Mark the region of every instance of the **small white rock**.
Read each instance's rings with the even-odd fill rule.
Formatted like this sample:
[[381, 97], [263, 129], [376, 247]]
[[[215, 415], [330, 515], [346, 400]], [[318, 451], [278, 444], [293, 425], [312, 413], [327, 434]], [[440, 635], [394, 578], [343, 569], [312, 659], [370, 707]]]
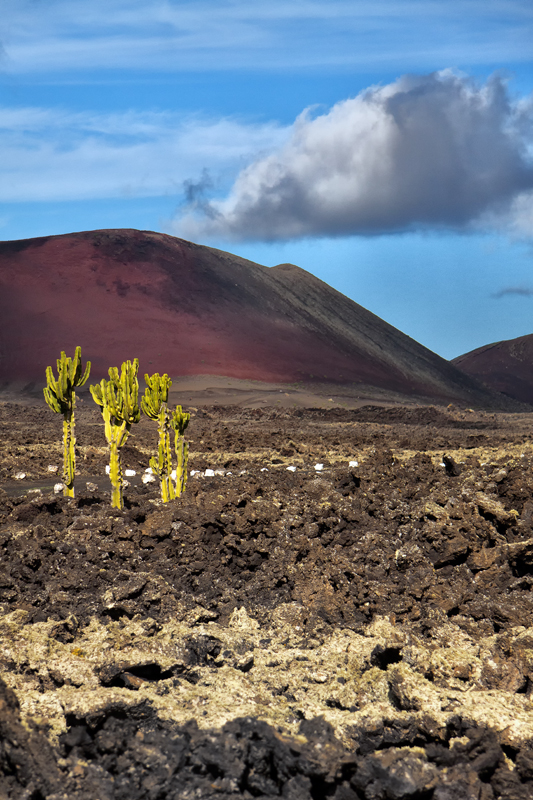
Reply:
[[314, 467], [315, 471], [322, 471], [324, 467], [325, 466], [321, 463], [316, 463]]
[[105, 470], [106, 474], [110, 475], [110, 465], [106, 465]]
[[125, 476], [130, 477], [132, 477], [136, 475], [136, 471], [131, 469], [126, 469], [125, 472]]
[[153, 471], [151, 467], [149, 467], [145, 469], [145, 473], [150, 475], [153, 474]]
[[151, 474], [147, 474], [145, 473], [142, 477], [141, 481], [142, 479], [143, 484], [152, 483], [150, 482], [155, 482], [155, 477]]
[[261, 470], [259, 471], [263, 472], [267, 472], [268, 470], [268, 468], [261, 468]]
[[353, 460], [349, 462], [349, 467], [357, 467], [359, 466], [359, 462], [357, 460]]
[[22, 472], [17, 472], [13, 477], [17, 480], [21, 480], [26, 478], [26, 473]]
[[128, 480], [124, 480], [123, 483], [123, 488], [128, 488], [130, 486], [130, 482]]
[[215, 475], [215, 471], [212, 469], [206, 469], [204, 473], [205, 476], [208, 477], [212, 477]]
[[56, 483], [54, 486], [54, 493], [57, 494], [62, 493], [64, 489], [64, 484], [62, 483]]
[[196, 475], [199, 474], [199, 471], [195, 470], [191, 470], [190, 474], [191, 476], [191, 477]]
[[171, 475], [171, 477], [174, 481], [176, 478], [176, 470], [172, 470]]
[[294, 472], [296, 471], [296, 467], [291, 465], [286, 468], [289, 471]]
[[47, 470], [48, 472], [53, 473], [57, 473], [58, 471], [58, 466], [56, 465], [48, 465]]

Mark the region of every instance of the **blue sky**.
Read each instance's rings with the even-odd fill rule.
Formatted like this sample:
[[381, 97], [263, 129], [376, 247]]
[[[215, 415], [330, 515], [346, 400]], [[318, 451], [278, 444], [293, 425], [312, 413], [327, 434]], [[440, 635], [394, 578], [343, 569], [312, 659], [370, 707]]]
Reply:
[[269, 266], [288, 261], [305, 268], [444, 357], [450, 358], [487, 343], [533, 333], [533, 7], [530, 0], [351, 0], [272, 0], [264, 5], [243, 0], [112, 0], [0, 0], [0, 239], [14, 239], [100, 228], [134, 228], [163, 231], [232, 252]]

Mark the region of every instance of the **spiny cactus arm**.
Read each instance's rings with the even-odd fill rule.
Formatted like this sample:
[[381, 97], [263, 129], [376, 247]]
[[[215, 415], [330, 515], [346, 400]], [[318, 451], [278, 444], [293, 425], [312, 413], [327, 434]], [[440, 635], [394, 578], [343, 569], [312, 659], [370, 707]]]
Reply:
[[139, 387], [138, 374], [139, 362], [136, 357], [133, 362], [127, 362], [126, 377], [127, 393], [126, 397], [127, 421], [129, 424], [138, 423], [140, 419], [139, 394]]
[[175, 431], [177, 435], [182, 436], [188, 426], [190, 419], [190, 413], [183, 412], [181, 405], [177, 405], [176, 408], [172, 414], [170, 421], [170, 425]]
[[102, 379], [99, 384], [93, 385], [89, 387], [90, 392], [96, 404], [100, 406], [101, 411], [104, 421], [106, 440], [111, 443], [113, 436], [112, 413], [109, 401], [108, 381]]
[[170, 421], [170, 425], [175, 432], [175, 441], [174, 445], [177, 459], [175, 495], [179, 497], [185, 489], [187, 478], [188, 448], [188, 444], [185, 440], [183, 435], [190, 421], [190, 414], [183, 411], [181, 405], [178, 405], [172, 414]]
[[161, 411], [162, 403], [163, 402], [160, 394], [157, 390], [155, 383], [156, 379], [160, 379], [157, 373], [151, 377], [147, 374], [145, 374], [145, 378], [146, 386], [144, 395], [141, 399], [141, 408], [144, 414], [153, 420], [157, 420]]
[[48, 387], [43, 388], [43, 392], [45, 400], [48, 405], [53, 411], [57, 413], [61, 413], [62, 409], [60, 404], [53, 390]]
[[152, 376], [145, 374], [146, 387], [144, 396], [141, 400], [141, 407], [144, 414], [153, 420], [158, 419], [163, 406], [167, 404], [169, 390], [173, 382], [166, 373], [161, 376], [157, 372]]
[[124, 421], [131, 425], [140, 421], [140, 412], [138, 396], [139, 392], [139, 384], [137, 376], [139, 363], [136, 357], [133, 362], [129, 361], [122, 363], [120, 376], [116, 367], [109, 369], [110, 380], [114, 388], [114, 396], [116, 399], [116, 411], [115, 415], [118, 421]]
[[81, 346], [76, 347], [75, 354], [70, 367], [70, 378], [72, 386], [83, 386], [89, 378], [91, 366], [91, 362], [89, 360], [86, 364], [85, 370], [83, 372], [81, 361]]
[[89, 390], [94, 401], [102, 408], [104, 404], [105, 390], [105, 378], [100, 383], [90, 386]]
[[43, 390], [45, 399], [50, 408], [57, 413], [67, 413], [70, 405], [69, 400], [62, 391], [61, 382], [61, 371], [59, 371], [59, 378], [56, 380], [53, 373], [52, 367], [46, 367], [46, 374], [47, 386]]
[[167, 444], [168, 434], [160, 431], [159, 436], [159, 440], [158, 455], [151, 458], [149, 462], [153, 472], [159, 478], [161, 495], [163, 502], [167, 502], [175, 497], [172, 481], [171, 473], [170, 448]]
[[[58, 378], [56, 385], [57, 387], [58, 395], [64, 402], [68, 402], [69, 390], [69, 368], [71, 359], [66, 357], [66, 353], [62, 350], [60, 359], [57, 360]], [[71, 386], [70, 389], [72, 391]]]
[[188, 472], [187, 473], [188, 455], [188, 443], [183, 437], [176, 433], [175, 438], [175, 448], [177, 457], [176, 482], [175, 496], [180, 497], [185, 490], [187, 482]]

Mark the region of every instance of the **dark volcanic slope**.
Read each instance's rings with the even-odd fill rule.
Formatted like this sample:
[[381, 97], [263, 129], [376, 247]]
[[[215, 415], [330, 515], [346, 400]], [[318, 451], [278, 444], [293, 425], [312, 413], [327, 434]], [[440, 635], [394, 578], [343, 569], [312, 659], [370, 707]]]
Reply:
[[487, 345], [460, 356], [453, 360], [454, 364], [470, 376], [482, 381], [492, 389], [505, 394], [513, 398], [526, 403], [533, 404], [533, 334]]
[[447, 362], [300, 268], [286, 264], [270, 269], [232, 255], [163, 234], [130, 230], [107, 230], [0, 243], [0, 380], [42, 380], [45, 366], [54, 362], [62, 348], [70, 352], [80, 343], [84, 357], [93, 360], [93, 377], [106, 374], [108, 366], [136, 356], [141, 360], [141, 371], [163, 371], [173, 375], [214, 374], [267, 381], [315, 380], [333, 382], [355, 382], [435, 399], [485, 403], [487, 398], [477, 384]]

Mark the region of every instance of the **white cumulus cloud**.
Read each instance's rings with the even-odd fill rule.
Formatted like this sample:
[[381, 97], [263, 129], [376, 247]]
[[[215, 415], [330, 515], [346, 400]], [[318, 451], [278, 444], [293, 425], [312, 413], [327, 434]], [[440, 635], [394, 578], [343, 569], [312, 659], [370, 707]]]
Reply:
[[308, 108], [295, 122], [287, 142], [252, 162], [239, 173], [227, 198], [219, 200], [194, 199], [175, 224], [175, 230], [190, 238], [214, 237], [235, 240], [260, 240], [269, 241], [321, 236], [370, 235], [419, 229], [465, 230], [484, 224], [503, 224], [527, 234], [532, 219], [533, 177], [532, 141], [533, 117], [531, 102], [513, 100], [504, 81], [496, 75], [482, 86], [464, 75], [446, 71], [423, 76], [405, 76], [390, 85], [371, 88], [350, 99], [338, 103], [326, 113], [316, 115]]

